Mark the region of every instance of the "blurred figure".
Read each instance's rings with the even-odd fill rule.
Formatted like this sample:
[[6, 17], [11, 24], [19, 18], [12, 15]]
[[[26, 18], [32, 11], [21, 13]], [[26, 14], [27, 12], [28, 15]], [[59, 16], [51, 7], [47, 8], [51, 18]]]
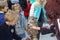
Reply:
[[11, 33], [12, 40], [15, 39], [16, 40], [21, 39], [20, 37], [19, 39], [15, 32], [15, 26], [17, 22], [19, 17], [14, 11], [10, 10], [5, 14], [5, 23], [8, 25], [10, 29], [9, 29]]
[[[40, 0], [36, 0], [32, 5], [30, 11], [29, 18], [28, 21], [30, 26], [31, 24], [31, 30], [32, 29], [37, 30], [38, 31], [39, 29], [39, 33], [40, 35], [40, 26], [41, 28], [43, 23], [47, 23], [46, 12], [44, 8], [44, 4], [43, 6], [44, 1]], [[37, 21], [38, 26], [37, 27], [32, 24], [32, 26], [31, 23], [33, 21], [35, 20], [33, 19], [36, 19], [35, 23]], [[37, 36], [36, 34], [36, 39], [37, 37]], [[39, 38], [39, 34], [38, 36]], [[33, 34], [34, 34], [34, 33], [33, 32]], [[34, 36], [33, 37], [34, 39]], [[37, 40], [38, 40], [39, 39], [37, 39]]]
[[12, 40], [12, 37], [9, 26], [5, 23], [5, 19], [3, 18], [5, 18], [5, 14], [8, 10], [8, 6], [7, 1], [3, 0], [1, 1], [0, 2], [0, 40]]
[[[45, 6], [47, 17], [50, 18], [55, 26], [54, 27], [57, 39], [58, 40], [60, 40], [60, 33], [58, 29], [57, 20], [58, 19], [60, 18], [60, 10], [59, 12], [60, 8], [60, 0], [55, 0], [51, 1], [53, 0], [48, 0]], [[52, 4], [52, 5], [51, 6], [51, 4]]]
[[19, 3], [12, 5], [12, 10], [16, 12], [15, 13], [19, 15], [19, 18], [17, 24], [15, 26], [15, 31], [19, 38], [20, 37], [23, 38], [19, 40], [25, 40], [29, 37], [25, 29], [27, 25], [27, 21], [24, 16], [24, 12], [22, 10], [21, 5], [20, 7]]
[[[5, 20], [7, 25], [11, 25], [11, 26], [14, 26], [17, 22], [18, 21], [18, 18], [19, 16], [14, 11], [10, 10], [5, 14]], [[14, 14], [15, 13], [15, 14]], [[14, 15], [14, 16], [13, 16]]]
[[27, 8], [24, 9], [24, 15], [27, 20], [28, 18], [31, 5], [29, 0], [27, 0]]
[[11, 6], [14, 4], [19, 3], [21, 6], [23, 11], [26, 7], [27, 9], [27, 1], [25, 0], [6, 0], [8, 1], [8, 5], [11, 10]]

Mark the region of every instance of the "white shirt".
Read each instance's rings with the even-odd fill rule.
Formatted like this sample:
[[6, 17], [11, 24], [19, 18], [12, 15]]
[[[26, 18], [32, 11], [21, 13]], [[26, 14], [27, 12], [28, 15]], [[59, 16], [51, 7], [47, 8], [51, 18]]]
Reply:
[[34, 12], [34, 8], [35, 2], [34, 2], [31, 7], [29, 16], [33, 16]]

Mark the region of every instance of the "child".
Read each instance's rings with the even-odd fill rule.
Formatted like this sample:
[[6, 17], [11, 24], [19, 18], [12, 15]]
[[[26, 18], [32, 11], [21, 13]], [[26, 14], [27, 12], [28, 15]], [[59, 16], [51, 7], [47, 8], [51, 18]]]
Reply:
[[10, 32], [10, 28], [6, 25], [4, 17], [5, 17], [5, 13], [3, 13], [8, 11], [8, 5], [6, 1], [5, 0], [1, 0], [0, 3], [0, 40], [12, 40], [12, 37]]
[[[1, 10], [6, 13], [8, 10], [8, 5], [6, 0], [6, 2], [4, 1], [0, 1], [0, 10]], [[3, 9], [2, 10], [2, 8], [3, 8]]]
[[15, 27], [16, 34], [19, 35], [17, 36], [22, 38], [22, 40], [26, 40], [27, 37], [28, 39], [28, 35], [26, 31], [25, 30], [25, 29], [27, 25], [26, 22], [27, 24], [27, 22], [24, 16], [24, 12], [22, 11], [21, 7], [18, 3], [13, 5], [12, 6], [12, 10], [16, 12], [19, 16], [19, 19]]
[[[9, 10], [5, 15], [5, 20], [6, 24], [14, 26], [18, 20], [18, 16], [19, 17], [14, 11]], [[15, 13], [15, 14], [14, 15], [14, 13]]]

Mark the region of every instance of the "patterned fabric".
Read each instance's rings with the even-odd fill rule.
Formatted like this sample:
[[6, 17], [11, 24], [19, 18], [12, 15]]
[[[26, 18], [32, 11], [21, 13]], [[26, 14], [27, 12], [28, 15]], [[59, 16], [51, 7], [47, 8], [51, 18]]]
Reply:
[[5, 20], [4, 19], [5, 14], [4, 13], [0, 13], [0, 25], [3, 25]]

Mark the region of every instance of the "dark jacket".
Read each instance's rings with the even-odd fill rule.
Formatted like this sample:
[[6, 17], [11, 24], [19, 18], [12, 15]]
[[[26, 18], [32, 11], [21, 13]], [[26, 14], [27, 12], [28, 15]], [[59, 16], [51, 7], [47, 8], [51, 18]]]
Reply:
[[27, 8], [27, 1], [25, 0], [19, 0], [19, 3], [24, 11], [25, 8]]
[[10, 30], [10, 29], [5, 23], [4, 16], [6, 15], [4, 13], [0, 13], [0, 40], [12, 40], [12, 36]]
[[[53, 0], [48, 0], [45, 6], [47, 17], [51, 19], [52, 21], [53, 23], [54, 21], [56, 35], [57, 39], [58, 40], [60, 40], [60, 35], [59, 37], [60, 34], [58, 28], [58, 24], [57, 26], [58, 22], [57, 24], [57, 18], [59, 18], [60, 16], [60, 10], [59, 12], [60, 8], [60, 0], [55, 0], [51, 1]], [[52, 5], [51, 6], [51, 4], [52, 4]]]

